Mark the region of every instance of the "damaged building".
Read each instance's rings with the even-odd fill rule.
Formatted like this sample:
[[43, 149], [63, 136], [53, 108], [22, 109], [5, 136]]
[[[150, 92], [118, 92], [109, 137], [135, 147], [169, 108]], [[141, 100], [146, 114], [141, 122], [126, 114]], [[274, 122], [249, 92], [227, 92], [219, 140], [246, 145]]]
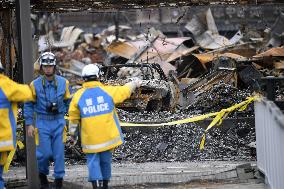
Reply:
[[[216, 113], [240, 103], [257, 94], [268, 97], [280, 107], [284, 107], [284, 6], [281, 0], [260, 0], [251, 2], [246, 0], [196, 1], [111, 1], [86, 1], [80, 0], [67, 2], [62, 0], [31, 0], [31, 24], [33, 40], [33, 55], [34, 79], [41, 74], [38, 58], [42, 52], [53, 52], [56, 56], [58, 74], [68, 79], [74, 93], [81, 88], [83, 82], [81, 73], [84, 65], [95, 64], [100, 68], [100, 81], [106, 85], [122, 85], [138, 78], [142, 80], [141, 86], [124, 102], [117, 105], [117, 112], [122, 123], [128, 123], [134, 126], [122, 126], [126, 144], [116, 149], [113, 160], [119, 162], [143, 163], [160, 161], [165, 162], [204, 161], [210, 160], [231, 161], [256, 161], [255, 142], [256, 135], [254, 121], [255, 112], [253, 104], [247, 104], [243, 110], [228, 113], [218, 122], [221, 126], [207, 133], [206, 129], [215, 117], [207, 117], [200, 121], [162, 126], [160, 124]], [[0, 40], [1, 58], [6, 74], [17, 81], [22, 81], [22, 72], [23, 66], [19, 60], [17, 26], [13, 21], [16, 17], [14, 0], [0, 2]], [[74, 146], [66, 143], [66, 164], [83, 164], [87, 162], [78, 143]], [[21, 165], [25, 153], [20, 149], [16, 154], [14, 165]], [[199, 149], [200, 140], [206, 132], [206, 146], [204, 150]], [[18, 122], [18, 132], [23, 133], [23, 122]], [[23, 110], [19, 108], [20, 118]], [[140, 127], [134, 124], [145, 124]]]

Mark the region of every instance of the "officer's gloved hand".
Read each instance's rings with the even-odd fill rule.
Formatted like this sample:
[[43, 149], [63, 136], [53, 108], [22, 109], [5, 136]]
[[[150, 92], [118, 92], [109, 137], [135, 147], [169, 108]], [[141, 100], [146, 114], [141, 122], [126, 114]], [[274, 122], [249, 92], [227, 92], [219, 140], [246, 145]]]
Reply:
[[131, 92], [134, 92], [136, 88], [140, 87], [142, 83], [142, 80], [141, 79], [137, 77], [130, 78], [131, 81], [126, 84], [126, 85], [130, 87]]
[[75, 146], [78, 140], [78, 135], [79, 133], [78, 128], [78, 124], [73, 123], [69, 122], [69, 133], [70, 135], [69, 142], [71, 146]]
[[132, 78], [132, 79], [134, 83], [135, 83], [137, 88], [141, 86], [142, 84], [142, 80], [140, 78], [136, 77]]
[[77, 136], [71, 136], [70, 134], [69, 142], [70, 146], [75, 146], [77, 144], [78, 138]]

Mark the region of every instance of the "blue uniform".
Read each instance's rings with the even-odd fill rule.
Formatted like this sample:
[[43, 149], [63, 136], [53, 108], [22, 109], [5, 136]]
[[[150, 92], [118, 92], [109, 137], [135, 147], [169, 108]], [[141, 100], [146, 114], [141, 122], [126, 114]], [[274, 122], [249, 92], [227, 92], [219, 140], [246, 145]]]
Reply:
[[[0, 179], [0, 189], [3, 189], [4, 187], [4, 182], [2, 177], [3, 171], [3, 166], [0, 166], [0, 176], [1, 174]], [[1, 157], [1, 153], [0, 155]]]
[[[31, 87], [33, 94], [34, 98], [34, 102], [25, 103], [24, 110], [24, 114], [26, 125], [34, 125], [34, 121], [35, 123], [36, 131], [35, 135], [37, 148], [36, 153], [38, 164], [39, 172], [48, 176], [49, 172], [49, 163], [50, 159], [53, 159], [55, 164], [54, 171], [54, 175], [55, 179], [59, 179], [64, 177], [65, 173], [64, 164], [64, 144], [63, 137], [64, 133], [65, 121], [64, 116], [68, 109], [70, 98], [69, 82], [65, 78], [55, 75], [54, 80], [49, 81], [44, 77], [39, 77], [31, 83]], [[51, 112], [49, 107], [52, 103], [56, 103], [58, 111], [56, 112]]]

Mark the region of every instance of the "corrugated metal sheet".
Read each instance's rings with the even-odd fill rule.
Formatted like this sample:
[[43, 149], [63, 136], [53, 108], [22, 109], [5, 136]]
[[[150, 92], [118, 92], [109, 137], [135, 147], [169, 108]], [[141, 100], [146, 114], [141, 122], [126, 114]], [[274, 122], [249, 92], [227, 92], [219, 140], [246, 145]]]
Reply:
[[[139, 61], [143, 62], [144, 61], [148, 60], [149, 63], [164, 61], [168, 61], [167, 60], [177, 49], [184, 41], [192, 39], [188, 37], [184, 37], [182, 38], [159, 38], [153, 43], [151, 47], [150, 47], [139, 57]], [[123, 57], [129, 59], [142, 48], [146, 45], [147, 45], [147, 42], [143, 40], [136, 40], [138, 41], [122, 42], [115, 42], [109, 45], [106, 49], [107, 51]], [[185, 47], [184, 51], [188, 50], [191, 51], [193, 50]]]
[[127, 42], [123, 42], [117, 41], [119, 42], [112, 42], [106, 49], [106, 51], [110, 52], [119, 56], [129, 59], [139, 50], [134, 46]]
[[223, 36], [219, 35], [219, 34], [213, 15], [211, 11], [211, 8], [208, 8], [207, 10], [198, 14], [194, 15], [192, 19], [185, 25], [185, 28], [192, 33], [197, 44], [203, 48], [208, 49], [217, 49], [237, 43], [242, 37], [242, 35], [240, 31], [238, 31], [234, 37], [230, 40]]
[[283, 61], [275, 62], [274, 65], [275, 69], [279, 69], [284, 70], [284, 59]]
[[258, 54], [254, 56], [255, 58], [266, 57], [272, 56], [283, 57], [284, 55], [284, 46], [280, 47], [278, 47], [270, 49], [262, 53]]
[[189, 48], [188, 48], [184, 46], [180, 46], [176, 51], [174, 51], [166, 61], [169, 62], [170, 62], [177, 59], [178, 58], [182, 56], [186, 56], [190, 54], [194, 51], [198, 49], [199, 47], [200, 46], [196, 46]]
[[238, 54], [230, 53], [217, 53], [213, 54], [209, 53], [205, 54], [206, 53], [202, 54], [192, 54], [197, 58], [198, 58], [201, 63], [204, 64], [205, 64], [211, 61], [217, 57], [227, 57], [241, 61], [239, 60], [247, 60], [247, 58], [239, 55]]
[[284, 159], [283, 161], [284, 153], [284, 147], [283, 149], [284, 141], [284, 115], [280, 110], [273, 102], [265, 100], [260, 101], [262, 102], [255, 102], [255, 123], [256, 127], [257, 157], [257, 165], [260, 171], [264, 173], [266, 177], [266, 181], [269, 189], [284, 189], [284, 181], [283, 177], [284, 173]]

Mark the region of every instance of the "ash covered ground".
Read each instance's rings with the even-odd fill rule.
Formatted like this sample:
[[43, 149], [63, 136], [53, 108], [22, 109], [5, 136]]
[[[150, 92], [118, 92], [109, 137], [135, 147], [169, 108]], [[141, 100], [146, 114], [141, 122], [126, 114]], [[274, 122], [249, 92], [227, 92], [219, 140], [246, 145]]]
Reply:
[[254, 160], [255, 158], [250, 148], [246, 145], [255, 140], [255, 133], [253, 128], [245, 123], [224, 132], [219, 129], [214, 129], [208, 134], [207, 134], [205, 150], [201, 151], [199, 149], [200, 140], [204, 130], [194, 123], [186, 124], [175, 126], [157, 128], [147, 132], [139, 130], [132, 132], [125, 132], [125, 144], [116, 149], [114, 155], [114, 160], [121, 161], [146, 162], [153, 161], [178, 161], [201, 160]]
[[[178, 161], [201, 160], [255, 160], [255, 152], [247, 145], [255, 140], [255, 131], [254, 126], [246, 122], [242, 122], [227, 129], [218, 128], [210, 130], [206, 137], [206, 145], [203, 151], [199, 150], [199, 145], [201, 137], [205, 130], [196, 123], [191, 123], [179, 125], [154, 128], [141, 129], [137, 128], [125, 129], [124, 133], [125, 139], [125, 144], [116, 149], [114, 155], [114, 161], [121, 161], [145, 162], [152, 161]], [[130, 122], [165, 122], [172, 121], [212, 112], [215, 112], [241, 102], [251, 95], [250, 90], [239, 90], [229, 85], [223, 84], [218, 84], [211, 91], [201, 94], [197, 101], [186, 109], [173, 112], [130, 112], [118, 110], [121, 121]], [[254, 112], [252, 103], [244, 112], [234, 112], [228, 117], [253, 117]]]

